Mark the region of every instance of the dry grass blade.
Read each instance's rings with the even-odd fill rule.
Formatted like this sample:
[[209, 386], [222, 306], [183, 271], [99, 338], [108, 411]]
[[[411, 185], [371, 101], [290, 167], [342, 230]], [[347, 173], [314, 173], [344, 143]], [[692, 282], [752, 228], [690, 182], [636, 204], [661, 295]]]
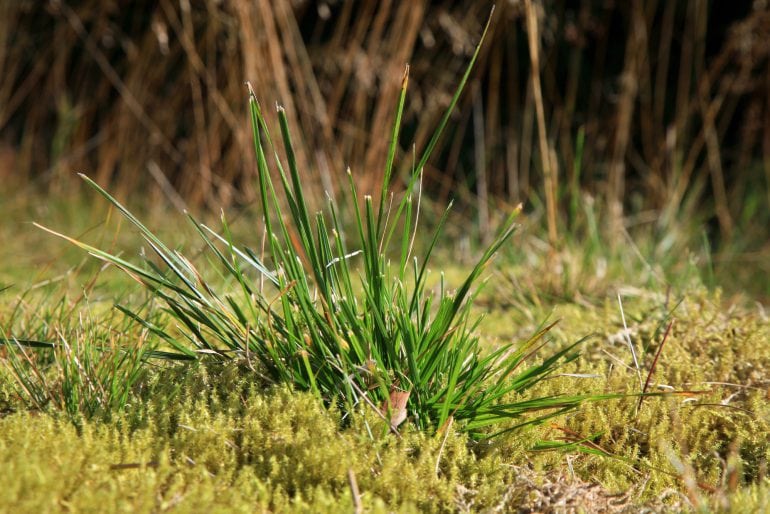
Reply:
[[637, 415], [641, 408], [642, 404], [649, 387], [653, 375], [663, 348], [667, 340], [674, 322], [673, 320], [669, 322], [662, 339], [657, 349], [649, 370], [649, 371], [642, 390], [642, 394], [637, 405]]
[[410, 394], [410, 391], [401, 391], [396, 389], [392, 389], [387, 400], [386, 400], [381, 409], [383, 415], [388, 416], [391, 427], [396, 428], [406, 420], [408, 415], [407, 406]]
[[525, 4], [531, 71], [532, 87], [537, 116], [539, 148], [544, 178], [544, 186], [546, 202], [548, 234], [551, 245], [555, 247], [558, 241], [556, 193], [558, 185], [557, 170], [554, 166], [555, 162], [551, 159], [551, 150], [548, 142], [540, 74], [540, 41], [538, 27], [538, 15], [535, 11], [532, 0], [525, 0]]

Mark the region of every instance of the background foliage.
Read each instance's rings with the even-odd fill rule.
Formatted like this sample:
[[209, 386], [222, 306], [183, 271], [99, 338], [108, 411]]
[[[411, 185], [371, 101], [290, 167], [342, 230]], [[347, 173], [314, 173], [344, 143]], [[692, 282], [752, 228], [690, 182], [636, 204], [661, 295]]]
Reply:
[[[249, 80], [266, 106], [280, 100], [301, 139], [297, 157], [300, 170], [321, 172], [326, 190], [335, 187], [346, 164], [372, 188], [379, 182], [375, 164], [383, 161], [404, 63], [411, 62], [413, 83], [400, 152], [408, 156], [412, 142], [423, 149], [451, 98], [452, 89], [480, 34], [491, 3], [459, 0], [396, 2], [226, 0], [133, 2], [130, 8], [100, 1], [1, 1], [0, 14], [0, 174], [61, 188], [75, 171], [87, 171], [102, 185], [112, 180], [124, 195], [143, 182], [181, 203], [219, 205], [253, 200], [257, 194], [246, 118], [244, 80]], [[556, 190], [585, 191], [622, 203], [637, 213], [652, 207], [673, 219], [687, 209], [703, 208], [714, 230], [729, 235], [768, 204], [770, 169], [770, 73], [770, 12], [765, 2], [559, 1], [533, 1], [535, 39], [542, 100], [533, 92], [526, 1], [500, 1], [470, 91], [456, 110], [456, 123], [426, 171], [429, 186], [442, 197], [457, 191], [478, 194], [482, 231], [489, 223], [488, 195], [515, 203], [544, 195], [543, 166], [557, 171]], [[546, 144], [538, 141], [538, 102], [542, 105]]]

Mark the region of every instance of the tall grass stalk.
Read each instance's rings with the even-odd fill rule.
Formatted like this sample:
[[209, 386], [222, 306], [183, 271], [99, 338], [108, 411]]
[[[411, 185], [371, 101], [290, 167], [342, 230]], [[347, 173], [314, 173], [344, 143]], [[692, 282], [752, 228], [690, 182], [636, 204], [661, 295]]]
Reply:
[[552, 246], [556, 246], [558, 239], [556, 193], [558, 186], [556, 160], [552, 158], [550, 146], [548, 142], [540, 75], [540, 60], [538, 26], [537, 14], [531, 0], [525, 0], [525, 6], [531, 68], [532, 89], [537, 116], [539, 146], [544, 180], [544, 185], [549, 241]]

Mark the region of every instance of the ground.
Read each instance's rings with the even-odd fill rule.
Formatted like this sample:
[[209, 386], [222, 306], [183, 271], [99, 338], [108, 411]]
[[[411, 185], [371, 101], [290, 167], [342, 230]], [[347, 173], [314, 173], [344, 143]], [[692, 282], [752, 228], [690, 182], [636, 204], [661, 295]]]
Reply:
[[[586, 248], [567, 245], [557, 254], [537, 250], [536, 233], [524, 226], [510, 251], [504, 251], [487, 270], [488, 281], [474, 309], [484, 320], [477, 330], [485, 349], [528, 338], [544, 321], [557, 321], [548, 343], [529, 359], [542, 359], [555, 349], [582, 339], [581, 357], [522, 395], [629, 393], [625, 398], [587, 402], [576, 411], [484, 441], [473, 441], [451, 427], [432, 436], [404, 423], [398, 436], [382, 431], [382, 422], [369, 407], [346, 419], [311, 396], [285, 385], [268, 385], [249, 362], [182, 364], [150, 360], [124, 390], [125, 381], [80, 384], [83, 390], [108, 387], [128, 395], [123, 409], [94, 408], [84, 415], [84, 402], [69, 407], [71, 379], [99, 359], [66, 360], [91, 339], [110, 345], [141, 344], [149, 338], [145, 330], [113, 309], [114, 302], [140, 306], [147, 298], [133, 282], [25, 223], [13, 222], [0, 227], [4, 247], [0, 254], [0, 328], [6, 337], [57, 340], [70, 345], [56, 353], [31, 347], [16, 353], [0, 347], [0, 457], [6, 476], [0, 495], [0, 512], [159, 512], [350, 511], [360, 507], [367, 511], [618, 512], [702, 510], [732, 512], [765, 512], [770, 502], [767, 462], [770, 455], [770, 322], [763, 305], [748, 297], [703, 281], [696, 260], [681, 268], [653, 265], [636, 256], [585, 259]], [[8, 219], [41, 221], [69, 233], [82, 232], [105, 213], [80, 206], [49, 205], [44, 208], [10, 206]], [[115, 220], [91, 230], [88, 236], [136, 256], [137, 237], [129, 232], [113, 239]], [[449, 283], [465, 269], [449, 241], [432, 268], [445, 270]], [[191, 245], [186, 232], [166, 229], [183, 244]], [[23, 373], [34, 362], [41, 375]], [[670, 394], [639, 398], [639, 391]]]

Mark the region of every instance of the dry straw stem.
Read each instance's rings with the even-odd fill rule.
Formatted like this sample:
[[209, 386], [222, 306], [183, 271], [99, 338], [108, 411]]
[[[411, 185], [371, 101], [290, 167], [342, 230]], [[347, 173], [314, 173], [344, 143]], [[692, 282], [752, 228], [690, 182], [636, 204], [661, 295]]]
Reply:
[[645, 28], [642, 16], [640, 0], [634, 0], [632, 7], [632, 15], [631, 26], [626, 44], [625, 65], [621, 80], [621, 92], [618, 104], [617, 125], [613, 148], [613, 155], [610, 164], [608, 182], [608, 199], [610, 211], [610, 240], [612, 244], [620, 238], [623, 220], [623, 201], [625, 189], [625, 175], [626, 157], [631, 134], [631, 126], [638, 89], [639, 74], [638, 70], [642, 58], [640, 54], [645, 39], [644, 34]]
[[544, 177], [544, 184], [546, 203], [548, 232], [551, 245], [555, 247], [558, 241], [556, 193], [558, 183], [556, 163], [551, 158], [551, 151], [548, 141], [540, 77], [540, 40], [538, 30], [538, 16], [531, 0], [525, 0], [530, 61], [531, 61], [531, 71], [532, 87], [537, 115], [539, 145], [541, 161]]
[[348, 468], [348, 480], [352, 498], [354, 505], [354, 512], [357, 514], [361, 514], [364, 510], [358, 485], [355, 473], [352, 468]]

